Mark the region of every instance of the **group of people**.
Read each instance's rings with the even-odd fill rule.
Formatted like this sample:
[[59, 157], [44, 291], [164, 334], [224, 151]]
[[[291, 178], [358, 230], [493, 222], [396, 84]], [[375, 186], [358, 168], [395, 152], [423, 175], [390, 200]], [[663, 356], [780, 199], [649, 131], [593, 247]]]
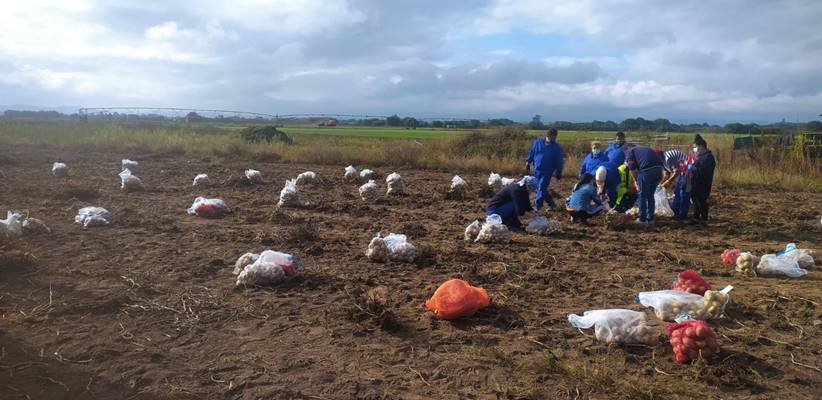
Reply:
[[[638, 210], [637, 224], [648, 225], [653, 223], [656, 206], [654, 194], [659, 186], [672, 189], [674, 196], [671, 205], [676, 220], [686, 220], [693, 203], [692, 221], [703, 224], [708, 221], [709, 202], [716, 161], [704, 138], [698, 133], [694, 139], [692, 148], [687, 151], [675, 150], [661, 151], [645, 146], [637, 146], [627, 143], [624, 132], [618, 132], [614, 142], [604, 148], [600, 141], [591, 141], [591, 152], [586, 155], [580, 166], [575, 184], [570, 195], [565, 201], [565, 209], [573, 222], [585, 222], [590, 218], [607, 210], [617, 213], [625, 213], [637, 204]], [[525, 166], [526, 176], [518, 182], [504, 187], [490, 199], [485, 210], [488, 215], [497, 214], [509, 228], [516, 229], [522, 227], [519, 217], [541, 210], [546, 203], [550, 209], [556, 210], [557, 206], [549, 191], [552, 177], [561, 180], [564, 166], [564, 153], [557, 141], [558, 131], [552, 128], [546, 132], [546, 136], [534, 140], [527, 157]], [[535, 202], [531, 203], [529, 195], [535, 191]]]

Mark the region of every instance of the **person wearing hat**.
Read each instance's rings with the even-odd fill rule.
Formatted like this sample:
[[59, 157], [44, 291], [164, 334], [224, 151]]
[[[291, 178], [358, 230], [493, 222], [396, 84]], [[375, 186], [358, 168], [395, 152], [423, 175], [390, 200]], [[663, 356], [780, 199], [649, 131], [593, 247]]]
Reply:
[[532, 211], [533, 209], [530, 202], [530, 193], [538, 189], [539, 180], [532, 176], [525, 176], [516, 184], [511, 184], [504, 187], [491, 198], [487, 204], [486, 211], [486, 215], [496, 214], [500, 216], [504, 225], [511, 229], [520, 229], [522, 225], [518, 217]]
[[548, 188], [552, 177], [555, 176], [557, 180], [561, 179], [564, 163], [564, 154], [562, 148], [556, 141], [558, 133], [554, 127], [546, 132], [546, 137], [534, 140], [527, 156], [525, 166], [526, 174], [530, 175], [531, 171], [531, 165], [534, 165], [534, 176], [538, 181], [536, 190], [535, 207], [538, 211], [544, 203], [548, 203], [550, 208], [556, 208], [555, 203], [549, 192]]
[[569, 214], [572, 222], [584, 222], [591, 217], [600, 213], [603, 209], [602, 199], [594, 186], [594, 176], [588, 173], [584, 173], [577, 184], [575, 185], [571, 194], [566, 200], [566, 210]]
[[674, 219], [679, 220], [686, 219], [689, 211], [691, 199], [689, 180], [691, 174], [687, 171], [687, 167], [696, 159], [692, 152], [690, 155], [676, 149], [665, 151], [663, 168], [664, 172], [664, 179], [660, 186], [667, 187], [675, 182], [674, 193], [674, 198], [671, 207], [674, 212]]
[[610, 144], [605, 151], [607, 158], [611, 162], [616, 166], [622, 165], [625, 160], [625, 148], [626, 140], [624, 132], [620, 131], [616, 133], [616, 138], [615, 142]]
[[638, 221], [642, 224], [651, 224], [654, 218], [655, 208], [654, 192], [662, 179], [662, 171], [663, 161], [658, 151], [646, 146], [637, 146], [626, 151], [626, 159], [625, 163], [633, 176], [635, 180], [638, 193], [639, 211], [639, 216]]
[[600, 141], [591, 141], [591, 152], [586, 156], [581, 164], [578, 176], [579, 179], [586, 173], [594, 175], [599, 166], [608, 161], [608, 158], [602, 150], [602, 145]]
[[694, 220], [699, 223], [707, 223], [708, 219], [709, 203], [708, 202], [712, 188], [713, 178], [716, 166], [716, 161], [705, 140], [700, 134], [696, 134], [693, 146], [693, 151], [697, 159], [687, 168], [691, 175], [691, 197], [694, 207]]

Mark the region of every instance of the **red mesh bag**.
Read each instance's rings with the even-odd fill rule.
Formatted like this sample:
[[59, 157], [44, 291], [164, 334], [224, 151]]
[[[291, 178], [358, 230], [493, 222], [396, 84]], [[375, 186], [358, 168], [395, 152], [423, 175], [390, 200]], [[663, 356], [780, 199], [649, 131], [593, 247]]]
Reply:
[[222, 209], [215, 206], [211, 204], [204, 203], [198, 205], [194, 210], [197, 216], [204, 218], [217, 218], [221, 216], [223, 211]]
[[721, 259], [723, 264], [730, 265], [735, 265], [737, 259], [741, 253], [741, 249], [737, 249], [726, 249], [721, 255]]
[[712, 289], [705, 279], [697, 272], [693, 270], [685, 270], [678, 275], [672, 286], [673, 290], [686, 292], [700, 295], [704, 295], [705, 291]]
[[472, 315], [478, 310], [489, 305], [490, 301], [489, 297], [485, 289], [474, 287], [462, 280], [458, 279], [451, 279], [442, 284], [435, 292], [431, 298], [426, 301], [426, 307], [435, 313], [439, 318], [448, 320]]
[[716, 334], [712, 329], [705, 321], [697, 320], [687, 320], [680, 323], [676, 323], [668, 324], [665, 328], [670, 340], [675, 356], [677, 362], [684, 363], [690, 360], [696, 360], [700, 355], [704, 358], [709, 358], [718, 354], [719, 348], [716, 339]]

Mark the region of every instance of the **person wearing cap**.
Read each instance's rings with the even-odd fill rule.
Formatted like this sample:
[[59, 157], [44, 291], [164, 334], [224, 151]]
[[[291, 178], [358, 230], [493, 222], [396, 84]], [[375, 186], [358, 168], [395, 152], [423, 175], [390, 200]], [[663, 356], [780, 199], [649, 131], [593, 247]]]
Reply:
[[639, 216], [638, 221], [643, 224], [651, 224], [654, 218], [655, 208], [654, 193], [662, 178], [662, 169], [663, 161], [658, 151], [649, 147], [643, 146], [637, 146], [626, 151], [626, 159], [625, 163], [630, 171], [636, 182], [636, 188], [638, 193], [639, 209]]
[[578, 176], [579, 179], [586, 173], [593, 175], [595, 174], [598, 167], [609, 160], [603, 152], [601, 142], [597, 141], [593, 141], [591, 144], [591, 152], [586, 156], [581, 164]]
[[687, 169], [691, 175], [691, 197], [694, 207], [694, 220], [699, 223], [707, 223], [708, 219], [709, 203], [708, 201], [710, 196], [716, 164], [716, 161], [705, 140], [700, 134], [696, 134], [694, 141], [693, 149], [696, 159]]
[[620, 131], [616, 133], [616, 138], [615, 142], [610, 144], [605, 151], [607, 158], [611, 162], [616, 166], [622, 165], [625, 160], [625, 148], [626, 140], [624, 132]]
[[487, 204], [486, 211], [487, 215], [498, 214], [501, 218], [503, 223], [510, 229], [520, 229], [522, 225], [518, 217], [522, 216], [533, 210], [530, 201], [530, 193], [538, 189], [539, 180], [532, 176], [526, 176], [516, 184], [511, 184], [504, 187], [491, 198]]
[[669, 150], [664, 153], [664, 165], [663, 163], [664, 177], [661, 186], [668, 188], [675, 181], [674, 194], [674, 198], [671, 207], [674, 212], [674, 219], [681, 220], [686, 219], [690, 206], [690, 192], [689, 177], [690, 173], [687, 170], [687, 166], [691, 164], [695, 158], [693, 155], [690, 156], [679, 150]]
[[588, 173], [584, 173], [574, 188], [571, 194], [566, 200], [566, 210], [569, 214], [572, 222], [584, 222], [591, 217], [600, 213], [603, 209], [603, 203], [594, 186], [594, 176]]
[[531, 165], [534, 165], [534, 176], [537, 180], [537, 185], [535, 203], [535, 207], [538, 211], [544, 203], [548, 204], [551, 209], [556, 208], [555, 203], [549, 192], [548, 188], [552, 177], [555, 176], [557, 180], [561, 179], [564, 163], [564, 154], [562, 148], [556, 141], [558, 133], [554, 127], [546, 132], [546, 137], [534, 140], [527, 156], [525, 168], [526, 174], [530, 175], [531, 171]]

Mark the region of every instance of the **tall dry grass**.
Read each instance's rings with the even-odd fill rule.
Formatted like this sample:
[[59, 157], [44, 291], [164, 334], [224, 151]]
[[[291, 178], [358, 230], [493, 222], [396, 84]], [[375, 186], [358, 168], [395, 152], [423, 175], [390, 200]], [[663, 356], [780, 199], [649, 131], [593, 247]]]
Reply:
[[[68, 149], [158, 151], [171, 151], [193, 155], [209, 155], [234, 160], [240, 159], [258, 162], [288, 162], [331, 165], [354, 165], [372, 167], [413, 167], [458, 173], [462, 171], [479, 172], [497, 172], [509, 175], [522, 174], [524, 165], [524, 158], [534, 137], [533, 133], [517, 128], [505, 128], [497, 131], [456, 135], [452, 137], [423, 140], [304, 135], [295, 135], [295, 144], [251, 144], [243, 142], [236, 129], [166, 124], [128, 124], [68, 122], [24, 122], [0, 121], [0, 149], [18, 145], [48, 146]], [[739, 151], [732, 150], [733, 136], [707, 133], [706, 138], [718, 161], [716, 180], [719, 185], [760, 186], [781, 190], [822, 192], [822, 160], [802, 157], [800, 142], [789, 150], [767, 142], [761, 146]], [[561, 132], [559, 140], [566, 153], [566, 175], [575, 175], [580, 161], [588, 150], [591, 135]], [[675, 136], [673, 145], [686, 149], [690, 146], [691, 136]]]

